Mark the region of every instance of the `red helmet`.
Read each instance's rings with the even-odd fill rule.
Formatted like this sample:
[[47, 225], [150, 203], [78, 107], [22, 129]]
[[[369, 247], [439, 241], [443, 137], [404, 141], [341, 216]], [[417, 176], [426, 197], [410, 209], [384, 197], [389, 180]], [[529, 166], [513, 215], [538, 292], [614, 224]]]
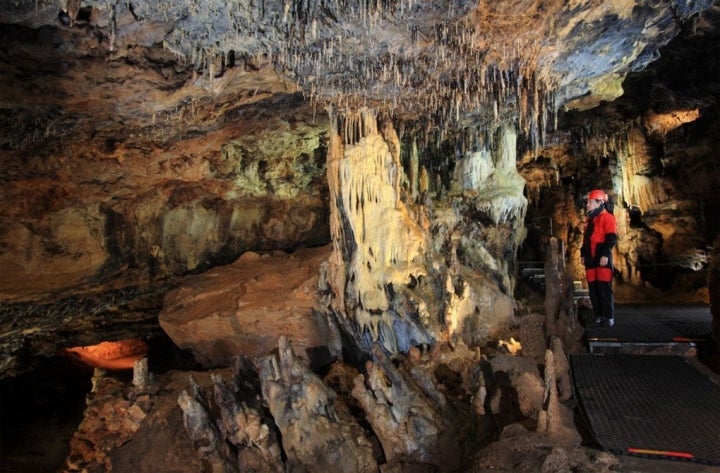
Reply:
[[587, 196], [588, 201], [589, 200], [596, 200], [607, 201], [608, 199], [607, 195], [604, 191], [599, 189], [595, 189], [590, 191]]

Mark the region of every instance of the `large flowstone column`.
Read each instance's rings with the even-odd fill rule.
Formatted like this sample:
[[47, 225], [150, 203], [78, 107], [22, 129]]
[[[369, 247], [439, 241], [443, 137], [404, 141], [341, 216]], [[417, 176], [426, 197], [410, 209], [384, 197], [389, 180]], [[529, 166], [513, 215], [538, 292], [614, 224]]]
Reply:
[[417, 153], [413, 148], [407, 177], [401, 165], [400, 140], [389, 122], [379, 124], [373, 111], [366, 110], [332, 116], [327, 168], [330, 194], [330, 221], [333, 249], [327, 276], [333, 299], [331, 305], [341, 322], [365, 351], [377, 342], [388, 352], [405, 352], [412, 346], [431, 344], [441, 340], [462, 341], [469, 345], [481, 345], [511, 323], [514, 314], [513, 283], [510, 274], [518, 246], [524, 236], [523, 220], [527, 203], [523, 195], [524, 182], [515, 169], [516, 134], [511, 126], [500, 127], [492, 144], [487, 143], [483, 152], [460, 163], [448, 189], [431, 193], [434, 199], [412, 199], [415, 189], [428, 193], [421, 177], [428, 172], [417, 160]]
[[389, 352], [404, 351], [411, 345], [432, 342], [431, 337], [414, 321], [404, 317], [394, 308], [393, 299], [395, 290], [426, 274], [424, 255], [427, 245], [426, 232], [400, 199], [400, 176], [402, 172], [399, 156], [400, 142], [391, 126], [379, 131], [375, 115], [370, 109], [333, 117], [328, 155], [328, 176], [330, 193], [331, 233], [333, 248], [328, 278], [335, 294], [334, 309], [354, 322], [352, 329], [365, 346], [378, 341]]

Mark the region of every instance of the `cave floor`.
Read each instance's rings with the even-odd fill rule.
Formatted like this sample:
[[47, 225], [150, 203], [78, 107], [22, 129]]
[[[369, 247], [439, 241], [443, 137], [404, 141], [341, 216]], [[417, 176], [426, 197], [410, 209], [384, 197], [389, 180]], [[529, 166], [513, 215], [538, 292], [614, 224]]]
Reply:
[[[7, 383], [3, 387], [3, 441], [0, 447], [0, 473], [31, 471], [39, 473], [58, 471], [62, 466], [68, 446], [63, 440], [68, 440], [80, 419], [82, 401], [89, 388], [90, 372], [74, 365], [67, 366], [68, 360], [59, 359], [45, 371], [19, 378], [25, 383], [14, 387]], [[720, 473], [720, 467], [682, 460], [669, 460], [662, 458], [648, 458], [626, 455], [617, 455], [617, 463], [609, 470], [621, 473]], [[675, 353], [720, 386], [720, 364], [716, 355], [708, 357], [702, 349], [693, 348], [683, 353]], [[592, 455], [600, 455], [603, 448], [584, 441], [584, 448]], [[25, 409], [29, 409], [38, 416], [23, 414], [12, 401], [21, 398], [25, 404]], [[64, 397], [73, 400], [74, 407], [56, 405]], [[11, 414], [17, 417], [13, 423], [12, 444], [7, 434], [11, 434], [9, 421]], [[72, 417], [59, 422], [52, 420], [63, 412], [63, 418], [70, 416], [70, 411], [76, 412]], [[77, 387], [77, 393], [71, 396], [74, 392], [73, 386]], [[46, 440], [38, 443], [38, 437]], [[652, 353], [657, 354], [657, 348]]]
[[720, 386], [681, 356], [668, 355], [664, 356], [619, 354], [601, 355], [581, 354], [570, 356], [575, 398], [588, 422], [594, 438], [603, 448], [616, 454], [638, 453], [644, 456], [658, 456], [662, 458], [690, 459], [699, 463], [720, 465], [720, 451], [717, 447], [717, 441], [720, 437]]
[[[586, 437], [600, 448], [616, 453], [620, 462], [616, 470], [622, 472], [720, 472], [720, 453], [717, 449], [717, 440], [720, 436], [720, 359], [711, 335], [712, 316], [707, 304], [689, 303], [628, 303], [616, 305], [616, 325], [611, 328], [594, 326], [589, 310], [579, 310], [579, 318], [586, 328], [585, 345], [590, 353], [570, 355], [575, 396], [573, 401], [580, 405]], [[622, 452], [643, 444], [645, 450], [695, 452], [695, 461], [673, 459], [666, 455], [629, 455]]]

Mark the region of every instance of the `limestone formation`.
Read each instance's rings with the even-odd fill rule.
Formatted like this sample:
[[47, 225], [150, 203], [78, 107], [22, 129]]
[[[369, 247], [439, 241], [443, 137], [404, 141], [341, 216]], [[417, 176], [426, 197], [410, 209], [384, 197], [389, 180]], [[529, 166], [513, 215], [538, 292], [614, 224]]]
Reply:
[[550, 348], [553, 354], [553, 358], [555, 371], [555, 378], [557, 385], [558, 399], [562, 402], [571, 398], [573, 394], [570, 373], [570, 365], [561, 341], [558, 337], [553, 337], [550, 344]]
[[280, 337], [278, 354], [263, 358], [259, 363], [259, 373], [263, 396], [282, 436], [283, 448], [286, 455], [289, 469], [303, 468], [311, 472], [337, 471], [342, 472], [377, 472], [377, 462], [373, 455], [372, 448], [361, 427], [354, 419], [344, 417], [341, 409], [336, 409], [337, 395], [294, 354], [286, 337]]
[[564, 252], [562, 247], [562, 243], [555, 238], [551, 236], [548, 247], [544, 270], [546, 291], [545, 296], [546, 332], [548, 336], [558, 336], [558, 330], [557, 323], [559, 316], [559, 311], [565, 295], [566, 290], [565, 285], [565, 277]]
[[543, 395], [543, 380], [533, 359], [508, 355], [498, 355], [489, 360], [489, 364], [492, 369], [492, 387], [490, 405], [493, 413], [504, 424], [524, 418], [536, 419], [542, 409]]
[[577, 431], [573, 422], [573, 413], [571, 409], [561, 404], [558, 394], [558, 386], [556, 374], [556, 366], [552, 349], [546, 351], [543, 410], [538, 415], [537, 430], [548, 435], [553, 441], [562, 446], [578, 446], [581, 441], [580, 435]]
[[378, 346], [373, 351], [373, 361], [368, 361], [366, 368], [367, 373], [356, 378], [352, 394], [362, 406], [373, 429], [382, 444], [385, 457], [389, 462], [404, 461], [411, 461], [429, 464], [450, 469], [456, 467], [467, 445], [458, 442], [460, 432], [469, 428], [443, 394], [436, 389], [434, 380], [428, 379], [423, 371], [397, 368]]
[[93, 375], [93, 388], [88, 397], [83, 420], [70, 441], [70, 451], [66, 460], [64, 471], [71, 472], [80, 472], [98, 468], [112, 469], [111, 453], [114, 449], [132, 440], [151, 409], [152, 402], [150, 396], [146, 394], [136, 397], [131, 386], [126, 386], [121, 382], [108, 376], [103, 369], [96, 369]]
[[[582, 196], [591, 188], [604, 188], [614, 201], [619, 237], [614, 260], [618, 300], [695, 299], [710, 303], [718, 340], [717, 262], [718, 198], [720, 7], [714, 0], [641, 1], [559, 0], [262, 1], [234, 0], [15, 0], [0, 4], [0, 379], [30, 370], [50, 356], [79, 354], [75, 348], [128, 339], [151, 342], [169, 336], [203, 371], [150, 373], [153, 355], [137, 366], [132, 386], [98, 372], [66, 466], [69, 471], [195, 472], [200, 471], [490, 471], [609, 471], [615, 458], [582, 451], [564, 402], [571, 395], [565, 354], [583, 349], [571, 291], [584, 279], [579, 257], [583, 223]], [[545, 304], [521, 277], [523, 267], [547, 261]]]
[[[711, 140], [712, 88], [698, 81], [690, 93], [672, 69], [672, 61], [683, 61], [682, 71], [706, 67], [691, 53], [713, 47], [715, 9], [709, 0], [652, 3], [636, 9], [619, 2], [405, 2], [294, 5], [276, 0], [258, 4], [236, 1], [226, 10], [215, 2], [49, 2], [7, 2], [0, 6], [2, 129], [0, 143], [3, 155], [0, 249], [0, 296], [4, 303], [54, 304], [74, 295], [88, 296], [162, 282], [164, 292], [182, 276], [229, 264], [246, 252], [286, 251], [333, 242], [333, 257], [328, 267], [331, 306], [342, 326], [366, 349], [376, 341], [392, 351], [407, 352], [412, 345], [447, 340], [482, 345], [513, 321], [517, 251], [545, 251], [526, 240], [525, 216], [530, 221], [559, 195], [567, 203], [598, 184], [613, 191], [623, 229], [616, 259], [620, 275], [635, 286], [669, 287], [697, 288], [696, 274], [707, 265], [705, 233], [702, 213], [714, 181], [712, 142], [687, 147], [686, 135]], [[46, 325], [15, 311], [5, 317], [3, 374], [24, 369], [23, 353], [41, 356], [72, 344], [51, 342], [64, 318], [52, 311], [40, 315]], [[579, 222], [567, 218], [553, 227], [575, 260]], [[94, 325], [96, 314], [83, 312], [86, 324], [72, 325], [71, 339]], [[631, 74], [652, 65], [652, 88]], [[657, 53], [676, 36], [676, 54]], [[160, 305], [155, 304], [143, 320], [153, 322]], [[119, 323], [108, 338], [119, 340]]]
[[[217, 422], [220, 433], [227, 443], [233, 446], [237, 452], [237, 462], [235, 468], [239, 471], [270, 472], [283, 472], [283, 466], [280, 445], [274, 431], [263, 416], [262, 404], [257, 400], [256, 391], [248, 391], [242, 392], [235, 383], [229, 384], [224, 381], [222, 377], [216, 375], [212, 377], [214, 388], [214, 398], [215, 404], [220, 412]], [[245, 374], [239, 370], [235, 376]], [[238, 383], [245, 380], [238, 379]], [[239, 395], [238, 391], [245, 396]]]

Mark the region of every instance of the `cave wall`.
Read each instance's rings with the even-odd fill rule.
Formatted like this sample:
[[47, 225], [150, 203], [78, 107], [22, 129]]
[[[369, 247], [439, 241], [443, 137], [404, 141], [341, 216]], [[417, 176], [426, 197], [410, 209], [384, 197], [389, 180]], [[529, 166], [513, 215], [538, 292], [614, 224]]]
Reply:
[[[550, 218], [555, 236], [568, 243], [568, 258], [570, 270], [576, 280], [582, 280], [583, 272], [579, 260], [583, 214], [581, 195], [594, 188], [604, 188], [613, 200], [620, 239], [615, 251], [616, 275], [621, 287], [620, 297], [659, 297], [661, 291], [707, 302], [706, 273], [711, 258], [710, 252], [720, 224], [712, 190], [719, 177], [714, 162], [718, 153], [717, 64], [717, 35], [707, 24], [717, 21], [717, 12], [704, 17], [693, 29], [686, 31], [661, 51], [661, 57], [641, 73], [630, 74], [622, 84], [624, 95], [589, 112], [567, 111], [560, 114], [560, 130], [550, 136], [551, 145], [537, 153], [526, 153], [518, 167], [528, 183], [530, 202], [529, 220]], [[695, 54], [701, 50], [709, 52], [700, 59]], [[649, 289], [648, 294], [633, 289]]]
[[0, 214], [2, 250], [0, 260], [6, 275], [0, 282], [0, 298], [16, 300], [74, 288], [104, 284], [120, 279], [126, 284], [201, 271], [216, 265], [231, 262], [245, 251], [283, 249], [322, 244], [329, 241], [325, 173], [326, 124], [312, 119], [300, 103], [286, 116], [265, 117], [256, 123], [242, 118], [201, 137], [186, 138], [170, 144], [147, 144], [138, 149], [129, 144], [75, 144], [67, 148], [42, 152], [30, 169], [22, 162], [29, 158], [21, 153], [8, 154], [3, 200], [18, 204], [4, 206]]
[[[334, 241], [330, 275], [334, 291], [333, 309], [368, 330], [368, 341], [379, 340], [382, 327], [399, 323], [408, 330], [400, 346], [434, 337], [459, 337], [472, 342], [485, 338], [512, 313], [517, 251], [525, 236], [526, 199], [528, 221], [550, 216], [558, 236], [568, 243], [571, 270], [580, 271], [574, 256], [582, 215], [571, 210], [590, 187], [605, 186], [615, 198], [626, 237], [619, 248], [620, 276], [633, 284], [662, 286], [693, 275], [679, 274], [704, 256], [702, 247], [718, 229], [711, 179], [694, 181], [697, 175], [714, 177], [714, 106], [715, 74], [672, 75], [668, 65], [687, 57], [680, 71], [699, 64], [716, 73], [714, 61], [698, 60], [697, 51], [713, 46], [716, 10], [708, 0], [632, 5], [619, 2], [445, 2], [375, 3], [344, 9], [337, 4], [237, 3], [226, 12], [213, 2], [8, 2], [0, 8], [0, 145], [2, 149], [0, 229], [1, 302], [27, 301], [27, 307], [5, 311], [3, 334], [57, 326], [59, 311], [36, 312], [38, 299], [106, 291], [190, 274], [232, 262], [245, 251], [292, 250]], [[658, 59], [658, 50], [679, 33], [694, 41], [653, 73], [623, 78]], [[359, 118], [335, 124], [336, 116], [351, 117], [363, 108], [388, 115], [371, 133], [362, 128], [342, 132]], [[642, 267], [652, 259], [674, 268], [658, 277]], [[611, 102], [624, 92], [641, 102]], [[397, 346], [388, 335], [385, 348]]]

